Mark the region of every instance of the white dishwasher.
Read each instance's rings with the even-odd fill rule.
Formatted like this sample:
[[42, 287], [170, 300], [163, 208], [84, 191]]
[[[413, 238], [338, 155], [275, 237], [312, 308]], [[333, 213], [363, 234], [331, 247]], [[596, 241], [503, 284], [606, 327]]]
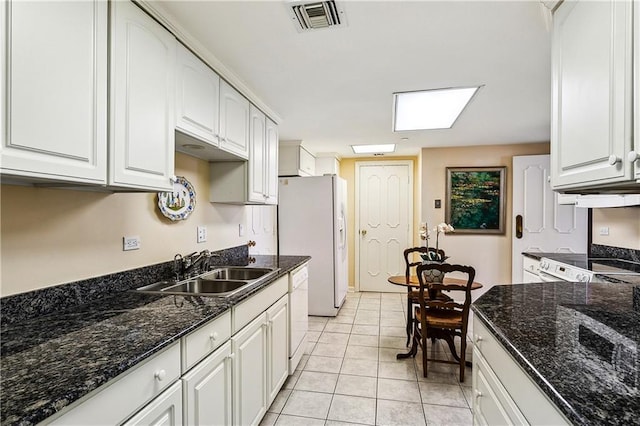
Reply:
[[289, 375], [293, 374], [305, 351], [307, 341], [308, 319], [308, 263], [296, 268], [290, 275], [289, 282], [289, 327], [290, 331], [289, 336]]

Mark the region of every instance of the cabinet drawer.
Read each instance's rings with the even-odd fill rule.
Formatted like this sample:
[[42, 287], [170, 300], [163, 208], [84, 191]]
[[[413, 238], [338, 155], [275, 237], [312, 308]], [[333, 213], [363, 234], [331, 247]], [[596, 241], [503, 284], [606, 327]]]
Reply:
[[130, 372], [126, 372], [104, 387], [97, 390], [65, 414], [54, 420], [51, 424], [60, 425], [83, 425], [94, 424], [98, 418], [101, 424], [119, 424], [177, 380], [180, 376], [180, 345], [177, 342]]
[[526, 256], [523, 256], [523, 270], [531, 273], [537, 275], [539, 267], [540, 261]]
[[288, 275], [285, 275], [266, 287], [262, 290], [236, 306], [232, 307], [232, 333], [236, 333], [280, 298], [288, 292]]
[[532, 424], [569, 424], [565, 417], [532, 380], [528, 374], [521, 368], [476, 315], [475, 314], [473, 327], [474, 335], [474, 347], [484, 359], [489, 367], [494, 366], [500, 367], [491, 369], [506, 391], [511, 397], [528, 422]]
[[213, 320], [181, 339], [182, 361], [182, 372], [184, 373], [192, 367], [198, 362], [229, 339], [231, 335], [231, 311], [229, 310], [219, 317]]
[[164, 425], [181, 426], [183, 415], [182, 392], [182, 385], [181, 381], [177, 381], [168, 389], [123, 424], [123, 426], [159, 426]]
[[526, 420], [491, 369], [483, 358], [479, 351], [474, 349], [473, 354], [474, 367], [473, 372], [474, 393], [473, 399], [474, 424], [481, 425], [509, 425], [516, 424], [520, 425], [527, 424]]

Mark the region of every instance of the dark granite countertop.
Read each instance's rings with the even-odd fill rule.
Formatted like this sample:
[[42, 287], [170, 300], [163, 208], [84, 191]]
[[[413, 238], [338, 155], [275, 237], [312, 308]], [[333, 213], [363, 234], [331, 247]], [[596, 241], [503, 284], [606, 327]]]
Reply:
[[[18, 321], [4, 321], [0, 326], [0, 388], [1, 425], [18, 424], [25, 425], [38, 423], [173, 343], [183, 336], [218, 316], [272, 282], [311, 258], [307, 256], [256, 256], [251, 266], [280, 268], [278, 274], [269, 280], [247, 289], [228, 298], [168, 296], [153, 294], [145, 294], [130, 290], [115, 292], [107, 297], [100, 297], [82, 305]], [[6, 302], [3, 306], [12, 310]]]
[[637, 299], [634, 309], [633, 295], [635, 286], [630, 284], [551, 282], [494, 286], [471, 306], [475, 313], [532, 379], [573, 424], [604, 425], [620, 425], [637, 424], [640, 414], [640, 310]]

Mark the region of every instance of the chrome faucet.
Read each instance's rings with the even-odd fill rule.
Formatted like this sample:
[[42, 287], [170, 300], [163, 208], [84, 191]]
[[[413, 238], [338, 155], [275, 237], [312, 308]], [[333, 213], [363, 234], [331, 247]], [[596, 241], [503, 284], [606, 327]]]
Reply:
[[220, 256], [205, 249], [199, 253], [197, 251], [184, 256], [177, 254], [174, 257], [174, 270], [177, 281], [197, 275], [198, 275], [209, 270], [212, 257], [218, 257]]
[[207, 270], [208, 271], [211, 254], [209, 250], [204, 250], [199, 253], [195, 252], [187, 256], [183, 260], [183, 276], [188, 277], [195, 274], [196, 275]]
[[178, 253], [174, 256], [174, 260], [173, 267], [176, 281], [180, 281], [180, 276], [182, 269], [183, 260], [184, 260], [182, 255]]

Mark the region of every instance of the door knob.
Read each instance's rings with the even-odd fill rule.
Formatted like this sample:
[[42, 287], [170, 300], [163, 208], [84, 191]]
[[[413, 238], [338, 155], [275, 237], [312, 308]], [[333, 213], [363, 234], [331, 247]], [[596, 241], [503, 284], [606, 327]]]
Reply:
[[361, 235], [364, 236], [367, 234], [367, 231], [363, 229], [362, 231], [361, 229]]

